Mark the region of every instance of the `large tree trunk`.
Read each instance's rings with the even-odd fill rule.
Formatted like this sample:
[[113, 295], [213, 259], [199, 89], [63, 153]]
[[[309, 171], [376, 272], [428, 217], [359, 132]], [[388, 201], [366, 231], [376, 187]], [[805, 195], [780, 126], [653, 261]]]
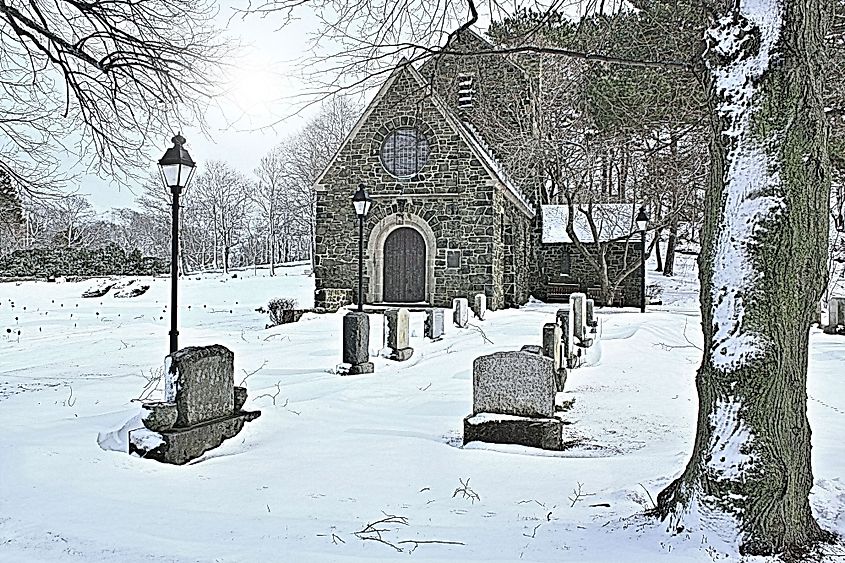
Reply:
[[825, 283], [829, 183], [826, 129], [818, 80], [825, 18], [822, 0], [740, 0], [738, 11], [730, 9], [736, 3], [723, 0], [720, 11], [725, 15], [709, 30], [708, 60], [713, 127], [711, 184], [706, 198], [700, 267], [702, 319], [705, 349], [696, 380], [700, 404], [696, 439], [691, 459], [682, 475], [659, 495], [657, 512], [678, 530], [719, 523], [719, 532], [728, 532], [743, 554], [783, 553], [797, 558], [813, 543], [829, 538], [812, 516], [808, 496], [813, 483], [806, 392], [809, 324]]

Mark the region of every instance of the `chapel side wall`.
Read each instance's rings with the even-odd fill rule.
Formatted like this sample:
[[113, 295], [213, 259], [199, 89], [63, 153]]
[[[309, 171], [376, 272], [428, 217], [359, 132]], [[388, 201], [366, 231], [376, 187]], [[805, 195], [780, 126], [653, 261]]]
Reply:
[[[548, 282], [567, 283], [579, 283], [583, 291], [590, 287], [600, 287], [600, 281], [598, 275], [588, 261], [571, 243], [541, 243], [538, 247], [538, 279], [541, 283], [535, 290], [535, 297], [544, 300], [548, 298]], [[626, 242], [611, 242], [607, 257], [609, 275], [612, 280], [629, 265], [641, 263], [641, 244], [637, 242], [630, 242], [626, 253]], [[620, 285], [624, 306], [639, 307], [641, 302], [641, 282], [640, 269], [635, 269]], [[563, 262], [563, 255], [567, 251], [569, 255], [570, 269], [569, 277], [561, 275], [561, 266]]]
[[[491, 299], [491, 308], [496, 309], [521, 305], [527, 302], [530, 292], [529, 284], [531, 251], [530, 231], [531, 221], [502, 191], [498, 190], [495, 195], [496, 222], [494, 252], [494, 290]], [[509, 300], [507, 292], [513, 292]]]
[[[341, 151], [322, 179], [317, 196], [315, 279], [316, 290], [315, 305], [321, 307], [321, 291], [327, 288], [357, 288], [358, 227], [351, 201], [359, 183], [364, 183], [375, 202], [364, 227], [365, 253], [374, 227], [388, 215], [395, 215], [397, 222], [415, 215], [427, 223], [435, 237], [434, 263], [436, 283], [430, 297], [436, 306], [450, 306], [454, 297], [469, 297], [478, 292], [493, 293], [494, 212], [492, 204], [494, 189], [484, 168], [411, 76], [405, 71], [377, 103], [354, 137]], [[431, 149], [428, 161], [416, 177], [405, 181], [389, 175], [380, 162], [379, 149], [384, 138], [394, 129], [401, 126], [416, 126], [425, 134]], [[364, 284], [368, 303], [373, 298], [370, 286], [373, 255], [365, 256]], [[447, 267], [447, 250], [461, 250], [460, 265], [456, 268]]]

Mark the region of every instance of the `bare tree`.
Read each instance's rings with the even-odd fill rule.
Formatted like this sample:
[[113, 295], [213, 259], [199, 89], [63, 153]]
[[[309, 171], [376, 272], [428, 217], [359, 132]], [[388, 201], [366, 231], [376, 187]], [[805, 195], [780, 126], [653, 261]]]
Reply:
[[22, 187], [39, 194], [49, 190], [61, 175], [60, 160], [71, 154], [100, 172], [111, 174], [131, 172], [134, 163], [142, 162], [149, 139], [178, 129], [181, 122], [200, 123], [210, 97], [217, 89], [219, 62], [227, 52], [211, 22], [217, 8], [208, 0], [116, 0], [105, 2], [58, 0], [53, 2], [0, 0], [0, 168], [19, 181]]
[[228, 274], [230, 263], [230, 254], [233, 248], [242, 242], [241, 238], [249, 212], [249, 180], [242, 174], [223, 161], [210, 161], [206, 164], [205, 171], [194, 180], [192, 188], [192, 196], [197, 205], [212, 222], [215, 250], [219, 250], [223, 272]]
[[283, 205], [282, 192], [285, 187], [286, 178], [285, 173], [285, 150], [281, 145], [272, 149], [262, 158], [254, 172], [259, 182], [252, 183], [249, 192], [250, 199], [261, 214], [267, 230], [266, 245], [271, 277], [275, 275], [275, 262], [277, 254], [279, 220], [281, 213], [279, 208]]

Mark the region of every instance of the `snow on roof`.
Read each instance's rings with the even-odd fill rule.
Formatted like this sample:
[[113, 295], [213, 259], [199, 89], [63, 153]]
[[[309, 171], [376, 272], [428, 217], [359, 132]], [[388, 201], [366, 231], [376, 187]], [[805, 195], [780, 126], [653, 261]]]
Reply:
[[[637, 211], [636, 203], [620, 203], [618, 204], [592, 204], [592, 214], [599, 236], [599, 242], [604, 242], [625, 237], [637, 230], [634, 219]], [[566, 231], [569, 214], [569, 205], [564, 205], [541, 205], [543, 233], [542, 231], [542, 243], [573, 243]], [[589, 206], [585, 204], [575, 204], [576, 211], [573, 226], [578, 241], [589, 243], [594, 242], [591, 229], [587, 217]]]

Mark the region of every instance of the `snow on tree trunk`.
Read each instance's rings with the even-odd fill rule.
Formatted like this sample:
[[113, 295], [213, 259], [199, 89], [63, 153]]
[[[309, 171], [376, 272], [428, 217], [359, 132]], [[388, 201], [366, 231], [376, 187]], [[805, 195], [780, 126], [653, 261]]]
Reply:
[[700, 260], [701, 297], [705, 351], [696, 379], [699, 398], [698, 428], [692, 457], [682, 475], [659, 495], [657, 512], [678, 532], [699, 527], [737, 546], [743, 554], [784, 553], [795, 556], [817, 541], [828, 539], [811, 514], [808, 497], [813, 483], [806, 389], [809, 327], [815, 305], [825, 285], [826, 214], [829, 191], [827, 136], [818, 77], [825, 21], [822, 0], [741, 0], [721, 3], [723, 14], [708, 31], [705, 61], [709, 74], [713, 129], [711, 185], [707, 195]]

